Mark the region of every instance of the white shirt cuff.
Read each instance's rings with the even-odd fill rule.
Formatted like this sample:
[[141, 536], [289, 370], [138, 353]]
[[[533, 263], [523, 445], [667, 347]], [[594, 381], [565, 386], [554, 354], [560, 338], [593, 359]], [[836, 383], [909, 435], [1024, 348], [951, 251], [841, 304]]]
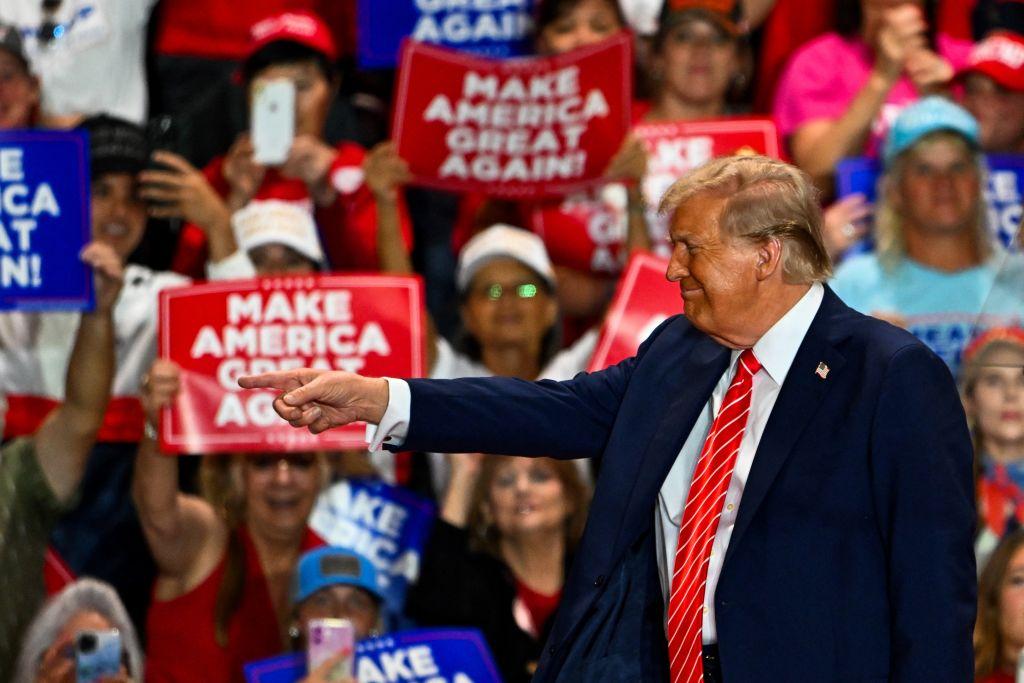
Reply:
[[408, 383], [402, 379], [386, 378], [389, 388], [389, 399], [387, 407], [379, 425], [367, 424], [366, 439], [369, 444], [369, 451], [379, 451], [383, 444], [399, 447], [403, 444], [408, 432], [411, 409], [411, 393]]

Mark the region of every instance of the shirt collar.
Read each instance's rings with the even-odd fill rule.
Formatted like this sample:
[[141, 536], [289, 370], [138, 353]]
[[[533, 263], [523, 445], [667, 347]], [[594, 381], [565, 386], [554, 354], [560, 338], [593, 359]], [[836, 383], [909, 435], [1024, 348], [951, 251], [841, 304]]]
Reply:
[[[754, 355], [771, 378], [777, 385], [782, 386], [798, 350], [824, 298], [824, 287], [816, 281], [801, 299], [758, 340], [753, 347]], [[740, 351], [733, 352], [733, 363], [739, 358]]]

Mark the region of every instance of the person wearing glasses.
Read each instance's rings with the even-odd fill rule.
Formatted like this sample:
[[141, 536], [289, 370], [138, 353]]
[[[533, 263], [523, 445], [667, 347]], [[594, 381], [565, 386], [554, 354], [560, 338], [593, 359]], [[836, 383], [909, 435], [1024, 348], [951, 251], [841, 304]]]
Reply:
[[[206, 456], [200, 468], [200, 496], [180, 492], [176, 459], [161, 454], [152, 427], [140, 445], [134, 473], [133, 493], [143, 530], [159, 570], [147, 624], [147, 682], [190, 681], [213, 683], [243, 681], [242, 665], [280, 653], [288, 644], [292, 616], [291, 579], [301, 554], [324, 544], [306, 525], [318, 493], [328, 480], [326, 458], [314, 453], [231, 455]], [[172, 402], [180, 386], [178, 366], [165, 360], [156, 360], [145, 380], [142, 398], [149, 426], [156, 425], [160, 410]]]
[[[560, 350], [559, 304], [555, 271], [542, 239], [534, 233], [505, 224], [495, 224], [477, 234], [466, 243], [459, 253], [456, 275], [461, 330], [453, 344], [438, 334], [432, 320], [428, 319], [426, 347], [430, 377], [440, 379], [467, 377], [502, 376], [526, 379], [568, 379], [585, 369], [597, 343], [598, 329], [591, 329], [571, 346]], [[379, 222], [377, 243], [382, 272], [395, 274], [413, 274], [413, 268], [396, 220]], [[388, 187], [395, 188], [408, 179], [408, 167], [387, 144], [371, 153], [367, 182], [377, 187], [375, 194], [385, 194]], [[438, 497], [444, 496], [451, 468], [449, 456], [433, 453], [430, 465], [433, 488]]]

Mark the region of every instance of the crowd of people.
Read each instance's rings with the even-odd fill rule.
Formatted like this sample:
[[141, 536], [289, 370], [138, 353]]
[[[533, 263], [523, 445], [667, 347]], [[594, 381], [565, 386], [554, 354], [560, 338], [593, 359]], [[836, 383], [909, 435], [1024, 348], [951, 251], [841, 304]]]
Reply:
[[[75, 680], [74, 638], [81, 630], [118, 628], [123, 655], [118, 681], [242, 681], [244, 664], [304, 648], [310, 618], [348, 618], [360, 639], [411, 625], [479, 628], [505, 681], [531, 679], [584, 526], [600, 463], [483, 455], [271, 452], [167, 457], [156, 438], [161, 414], [182, 391], [179, 367], [156, 354], [158, 293], [198, 281], [357, 271], [424, 277], [428, 313], [423, 336], [428, 376], [566, 380], [587, 368], [621, 274], [634, 252], [665, 253], [666, 221], [643, 195], [648, 156], [638, 137], [627, 133], [599, 182], [570, 196], [522, 201], [420, 188], [387, 132], [395, 70], [360, 69], [355, 58], [359, 19], [355, 0], [229, 2], [222, 0], [6, 0], [0, 7], [0, 131], [77, 128], [89, 132], [92, 239], [80, 257], [94, 272], [96, 305], [90, 312], [0, 312], [0, 595], [0, 679], [27, 683]], [[635, 46], [633, 124], [757, 116], [775, 121], [787, 157], [815, 182], [824, 212], [824, 240], [835, 270], [829, 285], [850, 307], [912, 331], [945, 361], [958, 384], [975, 443], [979, 601], [975, 640], [977, 681], [1012, 682], [1024, 644], [1024, 277], [1016, 238], [1004, 240], [990, 210], [989, 155], [1024, 158], [1024, 3], [994, 0], [831, 0], [808, 5], [798, 0], [536, 0], [532, 39], [536, 55], [562, 55], [628, 31]], [[437, 515], [403, 608], [395, 613], [369, 557], [329, 544], [309, 524], [318, 500], [330, 486], [349, 480], [383, 481], [436, 502]], [[247, 112], [256, 91], [274, 79], [295, 85], [295, 133], [285, 162], [271, 167], [257, 162]], [[877, 197], [841, 193], [836, 169], [851, 156], [877, 160]], [[56, 566], [63, 580], [43, 581]]]

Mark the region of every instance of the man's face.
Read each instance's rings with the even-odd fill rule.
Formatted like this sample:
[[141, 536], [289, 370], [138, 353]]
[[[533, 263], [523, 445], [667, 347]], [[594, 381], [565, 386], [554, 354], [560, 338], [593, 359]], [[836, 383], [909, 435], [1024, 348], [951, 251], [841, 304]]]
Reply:
[[16, 57], [5, 50], [0, 50], [0, 130], [30, 127], [32, 120], [32, 114], [40, 99], [40, 90], [38, 81], [26, 71], [24, 64]]
[[724, 345], [739, 349], [751, 337], [752, 331], [746, 328], [757, 305], [757, 268], [758, 250], [755, 244], [723, 234], [720, 228], [719, 218], [727, 198], [716, 194], [705, 193], [695, 195], [680, 204], [673, 215], [670, 230], [672, 253], [666, 276], [668, 280], [679, 283], [686, 316], [694, 326]]
[[964, 80], [965, 90], [964, 105], [978, 121], [982, 147], [986, 152], [1024, 154], [1024, 92], [1009, 90], [1001, 86], [988, 76], [978, 73], [972, 73]]
[[908, 151], [893, 200], [904, 221], [904, 230], [917, 230], [929, 234], [949, 234], [975, 229], [979, 214], [981, 195], [979, 171], [972, 152], [962, 140], [950, 135], [926, 138]]
[[137, 184], [134, 175], [126, 172], [104, 174], [92, 181], [91, 189], [92, 229], [93, 240], [110, 245], [121, 258], [125, 259], [135, 248], [141, 240], [146, 222], [146, 207], [137, 194]]

